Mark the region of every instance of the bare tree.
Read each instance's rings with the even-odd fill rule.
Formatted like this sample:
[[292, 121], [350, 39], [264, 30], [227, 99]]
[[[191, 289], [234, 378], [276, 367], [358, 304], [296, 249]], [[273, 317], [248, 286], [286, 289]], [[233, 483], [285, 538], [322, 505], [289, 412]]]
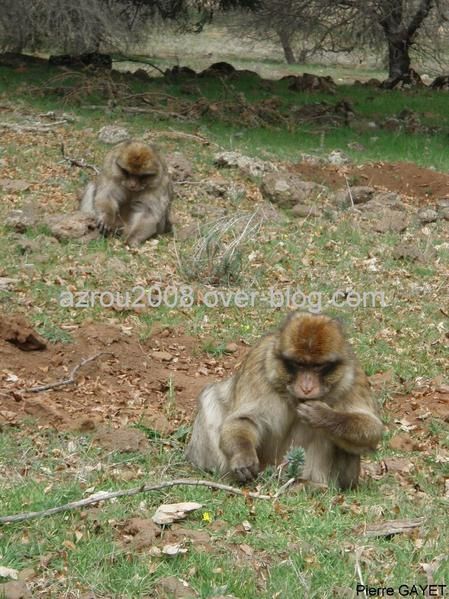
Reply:
[[36, 0], [3, 0], [3, 6], [0, 12], [0, 48], [4, 50], [20, 51], [26, 48], [30, 50], [54, 50], [77, 54], [97, 50], [101, 46], [112, 48], [124, 47], [129, 39], [129, 31], [124, 14], [124, 4], [102, 0]]
[[130, 41], [135, 42], [139, 34], [147, 34], [149, 27], [145, 27], [152, 18], [169, 19], [196, 23], [196, 28], [200, 29], [203, 23], [211, 19], [215, 11], [231, 9], [238, 6], [243, 9], [248, 9], [256, 5], [259, 0], [75, 0], [1, 0], [0, 19], [0, 50], [12, 50], [17, 52], [26, 48], [30, 50], [42, 49], [75, 54], [94, 51], [100, 49], [124, 49]]

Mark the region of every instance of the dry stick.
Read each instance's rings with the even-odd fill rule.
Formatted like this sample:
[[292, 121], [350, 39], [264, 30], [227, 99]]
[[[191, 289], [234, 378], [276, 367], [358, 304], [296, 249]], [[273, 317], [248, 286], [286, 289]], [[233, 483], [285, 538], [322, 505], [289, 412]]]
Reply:
[[114, 354], [110, 352], [100, 352], [88, 358], [83, 358], [80, 363], [75, 366], [70, 373], [68, 378], [52, 383], [45, 385], [28, 388], [24, 389], [25, 392], [36, 393], [48, 390], [75, 383], [76, 382], [75, 377], [78, 372], [82, 367], [91, 362], [95, 360], [99, 357], [103, 355], [109, 355], [113, 356]]
[[101, 171], [94, 165], [88, 163], [82, 159], [78, 159], [70, 157], [65, 154], [65, 149], [64, 142], [61, 142], [60, 148], [62, 156], [64, 160], [69, 162], [72, 166], [76, 166], [81, 168], [85, 168], [93, 170], [97, 174]]
[[354, 200], [352, 194], [348, 179], [346, 175], [344, 175], [345, 180], [349, 194], [350, 199], [351, 203], [351, 206], [354, 210], [355, 203], [354, 205]]
[[61, 121], [56, 121], [52, 123], [43, 123], [36, 125], [20, 125], [11, 123], [1, 122], [0, 124], [0, 128], [10, 129], [16, 132], [32, 132], [49, 133], [53, 132], [52, 128], [63, 124], [67, 124], [66, 120]]
[[186, 121], [191, 119], [186, 116], [176, 112], [159, 109], [153, 109], [129, 106], [125, 107], [119, 107], [122, 112], [132, 114], [154, 114], [163, 116], [165, 118], [171, 117]]
[[177, 486], [201, 486], [213, 489], [221, 490], [231, 494], [245, 497], [249, 497], [253, 499], [272, 500], [277, 499], [281, 491], [287, 489], [287, 484], [283, 485], [274, 496], [268, 495], [264, 495], [254, 492], [241, 490], [232, 486], [205, 480], [179, 479], [174, 480], [152, 485], [143, 485], [127, 490], [120, 490], [112, 492], [100, 492], [93, 495], [82, 500], [72, 502], [52, 508], [35, 512], [26, 512], [13, 515], [0, 517], [0, 524], [19, 522], [47, 516], [84, 507], [104, 501], [111, 500], [116, 498], [133, 496], [141, 493], [145, 493], [170, 488]]

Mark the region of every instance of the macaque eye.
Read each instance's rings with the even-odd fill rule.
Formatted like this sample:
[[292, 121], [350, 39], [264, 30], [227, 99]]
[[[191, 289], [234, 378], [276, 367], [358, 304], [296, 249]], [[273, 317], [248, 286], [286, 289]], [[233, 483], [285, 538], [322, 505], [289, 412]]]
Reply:
[[290, 375], [291, 374], [295, 374], [300, 368], [300, 366], [295, 360], [287, 358], [281, 355], [280, 358], [284, 367]]
[[118, 167], [120, 171], [124, 177], [129, 177], [130, 173], [125, 169], [119, 165], [117, 164]]
[[340, 362], [336, 361], [332, 362], [327, 362], [318, 366], [318, 371], [323, 375], [329, 374], [333, 372], [339, 366]]

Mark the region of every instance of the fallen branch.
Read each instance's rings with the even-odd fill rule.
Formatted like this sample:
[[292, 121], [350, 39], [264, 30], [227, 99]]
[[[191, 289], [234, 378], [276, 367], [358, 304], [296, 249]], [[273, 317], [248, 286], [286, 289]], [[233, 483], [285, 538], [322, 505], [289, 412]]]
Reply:
[[65, 149], [64, 142], [62, 142], [60, 147], [62, 156], [65, 161], [69, 162], [71, 166], [76, 166], [81, 168], [92, 169], [97, 175], [100, 171], [95, 165], [88, 163], [82, 159], [78, 159], [70, 157], [65, 154]]
[[120, 110], [125, 113], [132, 114], [153, 114], [158, 115], [166, 119], [170, 118], [174, 118], [185, 121], [190, 120], [187, 116], [181, 114], [176, 112], [159, 109], [154, 109], [129, 106], [127, 107], [120, 107]]
[[217, 147], [221, 147], [214, 142], [211, 141], [207, 138], [201, 135], [188, 133], [174, 130], [170, 130], [166, 131], [153, 131], [146, 135], [151, 139], [152, 138], [166, 137], [169, 138], [178, 138], [196, 141], [205, 145], [212, 145]]
[[90, 357], [82, 359], [80, 363], [75, 366], [70, 373], [68, 378], [52, 383], [40, 386], [33, 387], [24, 389], [24, 392], [37, 393], [67, 385], [77, 383], [75, 378], [78, 372], [82, 367], [98, 358], [103, 355], [109, 355], [113, 356], [114, 354], [110, 352], [100, 352]]
[[368, 525], [361, 531], [364, 537], [379, 537], [383, 536], [388, 537], [396, 534], [407, 533], [421, 526], [425, 520], [421, 516], [420, 518], [408, 520], [395, 520], [387, 521], [376, 524]]
[[63, 124], [67, 124], [67, 120], [60, 121], [56, 121], [52, 123], [41, 123], [34, 125], [18, 125], [20, 124], [1, 122], [0, 124], [0, 128], [8, 129], [12, 130], [16, 132], [41, 132], [43, 133], [52, 132], [52, 128]]
[[98, 503], [102, 501], [106, 501], [121, 497], [129, 497], [142, 493], [146, 493], [171, 488], [177, 486], [200, 486], [223, 491], [231, 494], [254, 499], [269, 500], [276, 500], [282, 492], [292, 484], [290, 481], [282, 486], [274, 496], [270, 495], [265, 495], [254, 492], [239, 489], [232, 486], [207, 480], [177, 479], [173, 480], [151, 485], [143, 485], [126, 490], [121, 490], [110, 492], [101, 491], [81, 500], [72, 502], [52, 508], [35, 512], [26, 512], [13, 515], [0, 517], [0, 524], [14, 523], [52, 515], [89, 506]]

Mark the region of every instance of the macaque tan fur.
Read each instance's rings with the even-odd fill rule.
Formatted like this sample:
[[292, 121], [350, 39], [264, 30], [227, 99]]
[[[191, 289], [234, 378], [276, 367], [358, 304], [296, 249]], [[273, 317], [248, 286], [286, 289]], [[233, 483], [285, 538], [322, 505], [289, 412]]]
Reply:
[[342, 489], [352, 488], [358, 483], [361, 454], [375, 450], [381, 438], [383, 426], [378, 414], [378, 408], [370, 393], [368, 382], [338, 322], [330, 317], [300, 312], [292, 312], [278, 330], [262, 338], [248, 353], [238, 372], [227, 380], [210, 385], [201, 392], [191, 439], [186, 452], [188, 459], [201, 469], [231, 474], [240, 481], [249, 481], [268, 465], [280, 464], [291, 447], [302, 446], [305, 450], [305, 463], [303, 477], [317, 483], [333, 484]]
[[170, 231], [171, 227], [169, 215], [173, 194], [172, 184], [165, 162], [154, 147], [138, 141], [129, 140], [118, 144], [106, 155], [101, 173], [97, 176], [96, 180], [88, 184], [81, 201], [80, 208], [83, 212], [94, 213], [98, 229], [104, 234], [121, 232], [127, 244], [134, 246], [141, 244], [152, 236]]

